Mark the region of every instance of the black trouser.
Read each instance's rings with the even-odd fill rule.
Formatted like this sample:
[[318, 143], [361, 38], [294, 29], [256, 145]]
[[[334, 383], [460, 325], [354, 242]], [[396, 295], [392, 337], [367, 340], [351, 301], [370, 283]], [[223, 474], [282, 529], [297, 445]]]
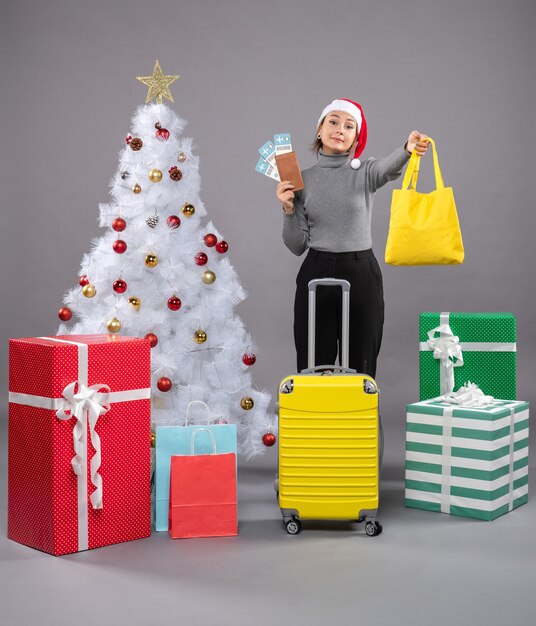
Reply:
[[[350, 293], [349, 366], [359, 372], [375, 377], [377, 358], [381, 345], [384, 317], [384, 303], [381, 270], [371, 249], [357, 252], [329, 253], [311, 249], [301, 267], [296, 280], [297, 285], [294, 309], [294, 333], [297, 356], [298, 371], [308, 368], [308, 284], [310, 280], [320, 278], [335, 278], [348, 280], [351, 286]], [[341, 321], [342, 293], [340, 287], [325, 287], [319, 286], [316, 295], [316, 344], [315, 365], [330, 365], [335, 363], [341, 339]]]

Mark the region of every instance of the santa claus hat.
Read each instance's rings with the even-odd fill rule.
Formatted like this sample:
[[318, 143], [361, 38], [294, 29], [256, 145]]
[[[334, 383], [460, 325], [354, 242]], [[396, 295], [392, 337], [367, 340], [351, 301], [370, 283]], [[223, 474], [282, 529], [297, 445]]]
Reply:
[[356, 121], [358, 130], [357, 141], [354, 156], [351, 162], [351, 167], [356, 170], [360, 168], [361, 162], [359, 158], [365, 148], [367, 140], [367, 123], [360, 104], [348, 99], [335, 99], [325, 107], [321, 114], [317, 126], [321, 126], [320, 125], [327, 114], [333, 111], [342, 111], [347, 113], [353, 117]]

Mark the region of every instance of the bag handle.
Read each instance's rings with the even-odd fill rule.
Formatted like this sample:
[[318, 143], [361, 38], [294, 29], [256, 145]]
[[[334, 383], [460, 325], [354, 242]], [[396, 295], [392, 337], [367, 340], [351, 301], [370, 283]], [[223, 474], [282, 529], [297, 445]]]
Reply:
[[[419, 174], [421, 159], [417, 157], [417, 158], [414, 159], [413, 169], [411, 177], [411, 183], [410, 187], [411, 189], [416, 191], [416, 187], [419, 175]], [[413, 152], [410, 158], [410, 162], [411, 161], [411, 157], [413, 157]], [[407, 187], [403, 186], [404, 190]], [[408, 166], [409, 168], [409, 164], [408, 162]]]
[[212, 453], [214, 456], [216, 453], [216, 444], [214, 436], [212, 432], [207, 428], [199, 428], [194, 431], [191, 437], [190, 453], [191, 457], [195, 455], [195, 438], [198, 433], [202, 431], [207, 431], [210, 436], [213, 450]]
[[190, 401], [187, 407], [186, 411], [185, 426], [187, 426], [190, 412], [190, 409], [192, 405], [199, 404], [205, 407], [206, 408], [207, 416], [207, 425], [211, 424], [210, 423], [210, 410], [208, 406], [205, 402], [198, 400], [193, 400], [195, 401]]
[[[414, 150], [411, 155], [405, 174], [402, 185], [402, 190], [407, 190], [411, 181], [411, 189], [416, 190], [417, 183], [419, 174], [420, 160], [421, 159]], [[431, 145], [433, 154], [436, 189], [444, 189], [444, 184], [440, 168], [436, 149], [434, 140], [427, 136], [427, 140]]]

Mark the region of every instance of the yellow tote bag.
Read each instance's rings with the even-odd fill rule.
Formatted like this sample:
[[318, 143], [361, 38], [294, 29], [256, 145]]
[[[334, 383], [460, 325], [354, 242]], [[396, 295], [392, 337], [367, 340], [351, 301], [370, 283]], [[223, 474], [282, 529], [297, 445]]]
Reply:
[[385, 262], [392, 265], [439, 265], [464, 263], [464, 250], [452, 188], [444, 186], [434, 142], [429, 138], [433, 154], [436, 189], [428, 194], [416, 192], [416, 186], [419, 172], [420, 158], [414, 151], [408, 163], [401, 189], [393, 189], [389, 230], [385, 253]]

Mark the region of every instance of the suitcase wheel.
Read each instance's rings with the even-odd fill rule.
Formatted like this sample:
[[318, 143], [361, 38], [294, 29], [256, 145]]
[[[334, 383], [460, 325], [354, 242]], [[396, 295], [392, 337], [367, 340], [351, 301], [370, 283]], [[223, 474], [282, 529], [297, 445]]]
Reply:
[[298, 518], [294, 518], [286, 522], [286, 529], [288, 534], [295, 535], [297, 534], [301, 531], [302, 527], [301, 521]]
[[365, 525], [365, 531], [368, 536], [376, 536], [382, 533], [383, 528], [381, 524], [381, 523], [374, 521], [368, 521]]

